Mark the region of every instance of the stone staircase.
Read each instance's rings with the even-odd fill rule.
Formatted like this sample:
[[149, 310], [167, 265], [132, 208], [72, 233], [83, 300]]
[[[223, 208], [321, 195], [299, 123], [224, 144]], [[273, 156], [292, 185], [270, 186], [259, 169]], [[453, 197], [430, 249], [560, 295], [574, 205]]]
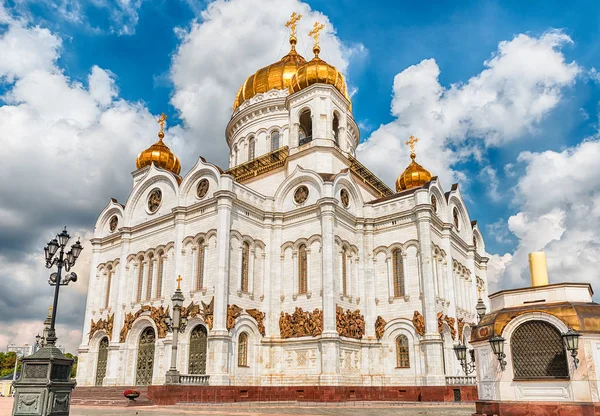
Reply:
[[[145, 386], [132, 387], [126, 386], [108, 386], [106, 387], [76, 387], [73, 392], [71, 398], [71, 405], [114, 406], [136, 406], [153, 405], [154, 403], [147, 398], [148, 388]], [[140, 392], [140, 396], [133, 402], [127, 399], [123, 395], [123, 391], [127, 389], [134, 389]]]

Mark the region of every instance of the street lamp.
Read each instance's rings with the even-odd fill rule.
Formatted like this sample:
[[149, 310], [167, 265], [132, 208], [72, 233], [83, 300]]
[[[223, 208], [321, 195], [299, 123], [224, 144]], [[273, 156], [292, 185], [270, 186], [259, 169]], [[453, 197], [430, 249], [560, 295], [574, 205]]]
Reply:
[[504, 371], [507, 363], [504, 359], [506, 356], [504, 350], [505, 339], [502, 337], [494, 334], [489, 340], [489, 342], [494, 353], [497, 357], [501, 367], [501, 371]]
[[481, 298], [480, 296], [476, 305], [476, 309], [478, 317], [478, 322], [480, 322], [483, 317], [486, 313], [487, 308]]
[[469, 350], [469, 354], [471, 358], [471, 362], [467, 362], [467, 346], [459, 342], [458, 344], [454, 346], [454, 350], [457, 358], [461, 364], [461, 366], [467, 376], [473, 372], [474, 372], [475, 368], [474, 350]]
[[180, 374], [176, 367], [178, 339], [178, 334], [185, 329], [187, 322], [185, 318], [181, 320], [181, 310], [183, 305], [184, 297], [180, 287], [180, 283], [182, 279], [180, 275], [177, 279], [178, 285], [171, 299], [173, 306], [173, 320], [169, 317], [165, 318], [165, 323], [167, 326], [168, 331], [173, 333], [171, 353], [171, 365], [166, 374], [166, 384], [180, 384]]
[[44, 249], [46, 266], [49, 270], [57, 264], [57, 272], [51, 274], [48, 282], [51, 286], [55, 286], [55, 289], [52, 313], [48, 335], [45, 341], [47, 345], [55, 345], [57, 339], [55, 329], [56, 314], [59, 292], [59, 287], [77, 281], [77, 275], [73, 272], [68, 274], [61, 280], [62, 269], [68, 272], [75, 264], [83, 248], [79, 240], [75, 243], [67, 253], [65, 253], [65, 248], [70, 239], [70, 237], [65, 226], [62, 232], [49, 242]]
[[571, 352], [571, 356], [573, 357], [575, 368], [577, 368], [579, 363], [579, 359], [577, 358], [579, 342], [580, 333], [576, 331], [569, 327], [569, 330], [565, 333], [561, 335], [565, 343], [567, 350]]

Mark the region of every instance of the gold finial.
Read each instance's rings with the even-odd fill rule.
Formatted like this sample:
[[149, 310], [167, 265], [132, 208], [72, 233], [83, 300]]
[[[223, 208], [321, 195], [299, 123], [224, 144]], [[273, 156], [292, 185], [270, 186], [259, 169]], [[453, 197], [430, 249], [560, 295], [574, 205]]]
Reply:
[[177, 290], [180, 290], [180, 284], [183, 279], [182, 280], [181, 275], [178, 275], [178, 278], [176, 280], [178, 283]]
[[420, 139], [416, 137], [412, 135], [411, 135], [406, 143], [406, 144], [410, 146], [411, 152], [411, 156], [410, 154], [411, 159], [415, 159], [416, 156], [415, 151], [415, 146], [416, 144], [419, 140]]
[[314, 22], [313, 29], [307, 34], [311, 37], [313, 37], [314, 41], [313, 51], [315, 55], [315, 57], [318, 57], [319, 51], [320, 53], [319, 40], [319, 32], [324, 29], [325, 25], [318, 22]]
[[294, 11], [290, 17], [290, 20], [287, 21], [285, 25], [287, 27], [290, 29], [290, 43], [292, 46], [293, 50], [297, 41], [296, 36], [296, 27], [297, 23], [302, 17], [302, 15], [298, 14]]
[[160, 130], [158, 134], [158, 136], [160, 139], [164, 138], [164, 128], [165, 122], [168, 117], [163, 113], [162, 113], [158, 120], [158, 124], [160, 125]]

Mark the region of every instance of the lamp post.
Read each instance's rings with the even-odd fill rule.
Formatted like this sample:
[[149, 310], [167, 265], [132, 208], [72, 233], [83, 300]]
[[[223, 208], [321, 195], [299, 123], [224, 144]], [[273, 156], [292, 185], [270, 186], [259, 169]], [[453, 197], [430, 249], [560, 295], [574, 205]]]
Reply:
[[502, 337], [495, 334], [489, 339], [489, 342], [495, 355], [496, 355], [500, 364], [501, 372], [505, 370], [507, 364], [505, 360], [506, 356], [504, 352], [505, 339]]
[[469, 350], [469, 354], [472, 361], [468, 362], [467, 357], [467, 346], [459, 342], [458, 344], [453, 347], [457, 358], [459, 361], [464, 371], [467, 376], [474, 372], [475, 368], [474, 349]]
[[55, 329], [56, 315], [59, 293], [59, 289], [61, 285], [67, 285], [71, 282], [77, 282], [77, 275], [73, 272], [66, 275], [64, 279], [61, 279], [62, 269], [68, 272], [75, 264], [83, 248], [78, 240], [66, 254], [65, 248], [70, 239], [70, 237], [65, 226], [62, 232], [57, 235], [57, 237], [50, 241], [44, 249], [45, 253], [46, 266], [49, 270], [57, 264], [57, 272], [51, 274], [48, 281], [51, 286], [55, 286], [55, 290], [53, 303], [51, 320], [46, 343], [49, 345], [55, 345], [57, 339]]
[[180, 375], [176, 365], [177, 358], [178, 338], [179, 332], [184, 330], [187, 323], [185, 319], [181, 320], [181, 310], [183, 305], [184, 297], [180, 287], [180, 283], [182, 279], [180, 275], [177, 279], [178, 285], [171, 299], [173, 307], [173, 317], [172, 321], [168, 316], [165, 323], [166, 323], [168, 331], [173, 333], [171, 353], [171, 365], [166, 374], [166, 384], [180, 384]]
[[567, 350], [570, 352], [574, 362], [575, 368], [578, 368], [579, 360], [577, 357], [578, 351], [580, 333], [576, 331], [569, 327], [568, 331], [561, 335], [565, 343]]
[[478, 322], [480, 322], [483, 317], [486, 313], [487, 308], [486, 307], [480, 296], [479, 297], [479, 298], [475, 308], [476, 308], [477, 313], [478, 317]]

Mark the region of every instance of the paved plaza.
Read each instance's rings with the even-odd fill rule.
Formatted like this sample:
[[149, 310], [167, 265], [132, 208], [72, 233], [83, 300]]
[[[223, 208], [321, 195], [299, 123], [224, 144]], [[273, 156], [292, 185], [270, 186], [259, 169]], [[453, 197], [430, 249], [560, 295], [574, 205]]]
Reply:
[[[421, 404], [380, 404], [374, 403], [356, 404], [344, 403], [335, 405], [328, 404], [268, 405], [260, 406], [252, 404], [244, 404], [221, 406], [180, 406], [162, 407], [158, 406], [138, 407], [71, 406], [71, 416], [167, 416], [200, 415], [231, 416], [254, 416], [258, 415], [281, 416], [292, 416], [296, 415], [309, 416], [328, 416], [332, 415], [357, 416], [422, 416], [426, 415], [437, 416], [470, 416], [474, 411], [474, 405], [433, 404], [429, 405]], [[12, 404], [12, 398], [0, 398], [0, 416], [7, 416], [11, 414]]]

